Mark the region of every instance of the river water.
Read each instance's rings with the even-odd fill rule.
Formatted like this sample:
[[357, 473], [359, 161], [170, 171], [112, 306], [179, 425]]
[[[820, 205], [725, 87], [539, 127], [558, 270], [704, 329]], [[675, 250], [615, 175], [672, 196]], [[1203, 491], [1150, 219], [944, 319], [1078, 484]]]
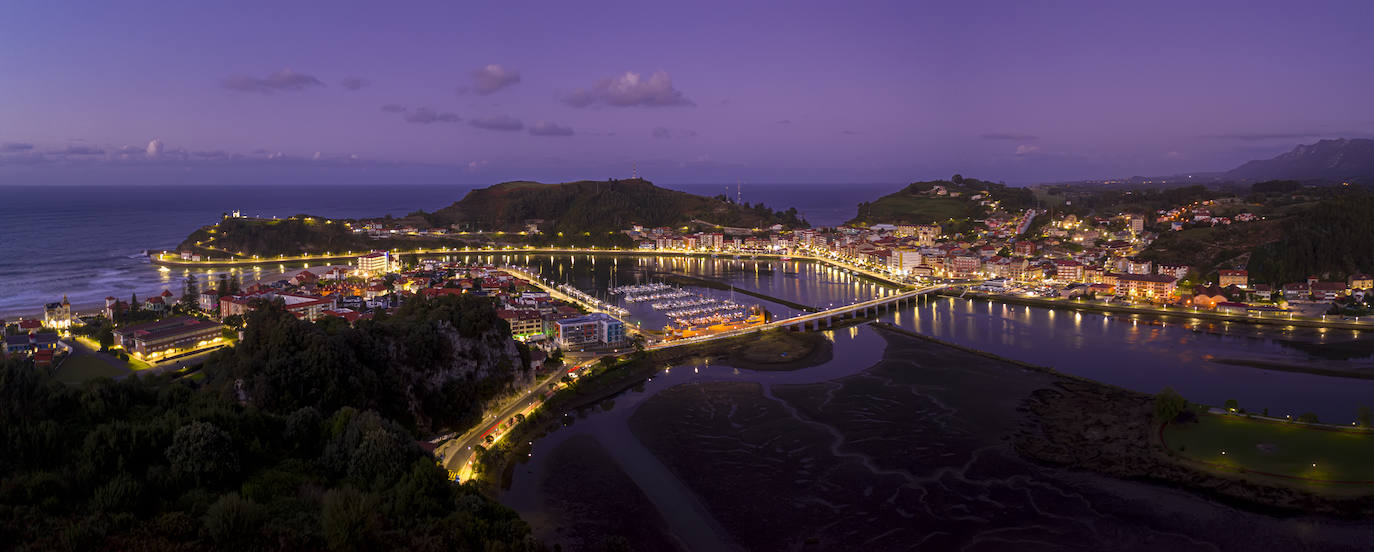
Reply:
[[[1374, 380], [1333, 377], [1222, 363], [1232, 361], [1374, 371], [1374, 358], [1367, 356], [1336, 360], [1313, 354], [1296, 344], [1334, 343], [1371, 337], [1349, 330], [1333, 331], [1226, 323], [1185, 318], [1108, 315], [931, 295], [917, 304], [883, 315], [882, 319], [929, 336], [1074, 375], [1151, 394], [1169, 385], [1194, 402], [1219, 405], [1232, 398], [1253, 412], [1268, 409], [1271, 415], [1317, 413], [1322, 420], [1343, 423], [1353, 419], [1360, 404], [1374, 406]], [[729, 256], [697, 258], [640, 256], [497, 255], [456, 257], [469, 262], [508, 263], [526, 266], [552, 281], [570, 283], [594, 295], [616, 301], [606, 290], [615, 285], [652, 281], [654, 272], [670, 272], [710, 279], [790, 301], [823, 308], [861, 301], [894, 289], [827, 265], [805, 261], [735, 259]], [[624, 305], [631, 309], [631, 321], [656, 329], [664, 322], [643, 303]], [[736, 302], [761, 304], [778, 316], [791, 316], [799, 311], [771, 302], [735, 293]], [[696, 289], [704, 295], [729, 298], [729, 290]]]
[[565, 413], [565, 426], [533, 442], [499, 498], [530, 523], [539, 539], [571, 549], [594, 549], [601, 534], [625, 535], [632, 547], [693, 550], [788, 549], [1153, 550], [1282, 549], [1343, 550], [1369, 539], [1369, 527], [1326, 520], [1278, 519], [1247, 513], [1172, 489], [1035, 465], [1020, 459], [1007, 442], [1022, 415], [1017, 407], [1030, 390], [1048, 385], [1053, 377], [905, 337], [894, 346], [866, 325], [824, 332], [833, 342], [834, 357], [824, 364], [789, 372], [760, 372], [697, 361], [664, 367], [641, 385], [583, 411]]

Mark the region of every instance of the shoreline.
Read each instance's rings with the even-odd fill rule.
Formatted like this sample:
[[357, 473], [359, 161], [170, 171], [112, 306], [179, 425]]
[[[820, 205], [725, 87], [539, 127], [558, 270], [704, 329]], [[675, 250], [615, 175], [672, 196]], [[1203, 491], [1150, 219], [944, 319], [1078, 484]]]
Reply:
[[[581, 390], [576, 387], [561, 390], [528, 415], [526, 422], [518, 425], [487, 453], [492, 456], [481, 463], [493, 462], [470, 480], [489, 496], [497, 496], [500, 490], [508, 487], [514, 470], [531, 444], [567, 423], [566, 414], [578, 413], [635, 388], [659, 371], [664, 364], [677, 364], [693, 359], [716, 359], [721, 363], [743, 369], [759, 371], [783, 371], [804, 369], [829, 362], [833, 357], [833, 343], [819, 332], [793, 332], [783, 329], [775, 329], [779, 334], [817, 341], [806, 355], [782, 362], [767, 362], [751, 361], [742, 357], [740, 350], [749, 347], [759, 336], [749, 335], [657, 352], [645, 352], [643, 357], [629, 360], [624, 364], [585, 378], [601, 378], [595, 381], [588, 380], [584, 383], [589, 389]], [[835, 325], [836, 329], [867, 323], [868, 319], [858, 318]]]
[[1181, 318], [1192, 318], [1255, 325], [1280, 326], [1293, 326], [1314, 328], [1361, 330], [1374, 330], [1374, 321], [1368, 322], [1326, 321], [1303, 319], [1280, 319], [1228, 314], [1211, 311], [1175, 312], [1140, 307], [1087, 303], [1070, 300], [1050, 300], [1046, 299], [968, 291], [962, 294], [941, 291], [940, 295], [954, 298], [977, 299], [998, 303], [1033, 306], [1051, 309], [1060, 309], [1113, 314], [1131, 314], [1160, 317]]
[[[737, 255], [742, 260], [771, 260], [810, 261], [829, 265], [850, 271], [856, 275], [903, 289], [912, 288], [912, 284], [901, 282], [859, 267], [839, 263], [833, 260], [804, 253], [726, 252], [619, 249], [593, 249], [517, 248], [509, 246], [505, 249], [441, 249], [404, 251], [396, 253], [397, 257], [436, 255], [448, 256], [467, 255], [487, 256], [502, 255], [532, 255], [538, 254], [639, 256], [708, 257], [734, 259]], [[360, 255], [311, 255], [290, 257], [254, 259], [229, 259], [213, 261], [196, 261], [182, 260], [179, 256], [173, 257], [170, 253], [165, 257], [149, 254], [148, 259], [153, 265], [184, 268], [197, 267], [222, 267], [251, 266], [286, 263], [335, 261], [340, 260], [355, 259]]]

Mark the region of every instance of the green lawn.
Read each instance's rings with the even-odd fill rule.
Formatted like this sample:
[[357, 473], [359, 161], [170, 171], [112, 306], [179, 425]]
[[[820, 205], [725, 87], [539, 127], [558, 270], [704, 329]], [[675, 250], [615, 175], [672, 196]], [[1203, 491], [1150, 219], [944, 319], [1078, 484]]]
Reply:
[[66, 359], [56, 371], [55, 376], [58, 380], [67, 383], [79, 383], [99, 377], [118, 377], [129, 373], [129, 368], [121, 368], [93, 354], [77, 354]]
[[1201, 415], [1197, 424], [1169, 425], [1164, 432], [1164, 439], [1170, 449], [1192, 459], [1210, 463], [1223, 469], [1236, 469], [1323, 481], [1374, 481], [1374, 432], [1315, 429], [1304, 424], [1260, 421], [1238, 416]]

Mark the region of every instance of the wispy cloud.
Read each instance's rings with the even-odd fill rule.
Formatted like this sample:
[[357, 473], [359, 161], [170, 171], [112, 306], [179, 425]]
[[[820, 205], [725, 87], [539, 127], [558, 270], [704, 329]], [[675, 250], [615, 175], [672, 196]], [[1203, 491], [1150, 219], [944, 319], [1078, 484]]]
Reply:
[[344, 88], [351, 91], [356, 91], [368, 86], [372, 83], [368, 80], [360, 77], [347, 77], [341, 80], [340, 85]]
[[444, 123], [456, 123], [462, 120], [456, 114], [449, 112], [439, 112], [427, 107], [420, 107], [409, 113], [403, 118], [407, 122], [421, 124]]
[[529, 127], [528, 131], [531, 135], [542, 136], [570, 136], [574, 134], [572, 127], [563, 126], [543, 120], [540, 120]]
[[603, 78], [590, 88], [577, 90], [561, 99], [567, 105], [580, 108], [598, 105], [617, 107], [658, 107], [689, 106], [696, 105], [680, 91], [675, 88], [669, 74], [663, 71], [657, 71], [645, 80], [639, 73], [628, 72], [618, 77]]
[[245, 76], [232, 76], [225, 79], [222, 84], [227, 89], [235, 91], [269, 94], [281, 91], [297, 91], [309, 88], [325, 86], [323, 82], [311, 75], [295, 72], [288, 68], [268, 75], [264, 78]]
[[7, 153], [14, 153], [30, 151], [34, 149], [34, 145], [29, 143], [17, 143], [11, 142], [0, 145], [0, 152]]
[[509, 131], [517, 131], [524, 128], [523, 123], [519, 120], [504, 114], [490, 117], [476, 118], [469, 121], [469, 125], [479, 128], [488, 130]]
[[520, 82], [522, 77], [518, 71], [505, 68], [498, 64], [489, 64], [489, 65], [473, 70], [471, 74], [472, 82], [471, 90], [480, 95], [488, 95]]
[[1020, 156], [1025, 156], [1033, 154], [1040, 150], [1039, 146], [1023, 144], [1022, 145], [1018, 145], [1015, 151], [1015, 155]]
[[1023, 133], [1003, 132], [1001, 133], [995, 132], [981, 134], [979, 137], [986, 140], [1001, 140], [1024, 141], [1030, 141], [1037, 140], [1038, 136]]

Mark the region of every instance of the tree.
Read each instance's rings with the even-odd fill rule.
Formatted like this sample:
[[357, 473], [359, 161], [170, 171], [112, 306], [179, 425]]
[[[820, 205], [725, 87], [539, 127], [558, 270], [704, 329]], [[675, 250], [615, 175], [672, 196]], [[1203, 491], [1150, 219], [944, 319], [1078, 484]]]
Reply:
[[1318, 416], [1314, 413], [1310, 412], [1306, 412], [1299, 416], [1298, 421], [1306, 423], [1319, 423]]
[[1157, 420], [1164, 422], [1168, 422], [1173, 420], [1187, 408], [1187, 401], [1178, 393], [1170, 387], [1166, 387], [1155, 396], [1154, 414]]
[[1357, 409], [1357, 420], [1360, 427], [1368, 428], [1372, 426], [1371, 411], [1370, 407], [1363, 405]]
[[1228, 412], [1239, 412], [1240, 408], [1237, 399], [1227, 399], [1224, 404], [1224, 409]]
[[114, 338], [112, 328], [109, 323], [103, 323], [94, 335], [94, 337], [100, 345], [102, 350], [107, 350], [114, 344]]
[[329, 491], [324, 494], [321, 516], [321, 525], [326, 541], [332, 550], [354, 550], [367, 549], [374, 540], [377, 525], [368, 496], [350, 487], [343, 487]]
[[182, 426], [175, 432], [171, 446], [166, 449], [165, 453], [174, 473], [192, 477], [198, 486], [204, 481], [221, 479], [235, 475], [238, 469], [238, 460], [232, 439], [228, 433], [211, 423], [197, 421]]
[[183, 308], [189, 311], [193, 311], [198, 306], [199, 292], [199, 284], [194, 274], [188, 274], [184, 283], [183, 293], [180, 299], [180, 302]]
[[262, 511], [258, 504], [242, 497], [237, 493], [230, 493], [222, 496], [207, 509], [204, 520], [205, 526], [214, 540], [221, 543], [228, 543], [236, 541], [253, 541], [258, 528], [262, 520]]
[[526, 420], [526, 416], [522, 413], [517, 413], [514, 417], [515, 422], [518, 424], [522, 423]]

